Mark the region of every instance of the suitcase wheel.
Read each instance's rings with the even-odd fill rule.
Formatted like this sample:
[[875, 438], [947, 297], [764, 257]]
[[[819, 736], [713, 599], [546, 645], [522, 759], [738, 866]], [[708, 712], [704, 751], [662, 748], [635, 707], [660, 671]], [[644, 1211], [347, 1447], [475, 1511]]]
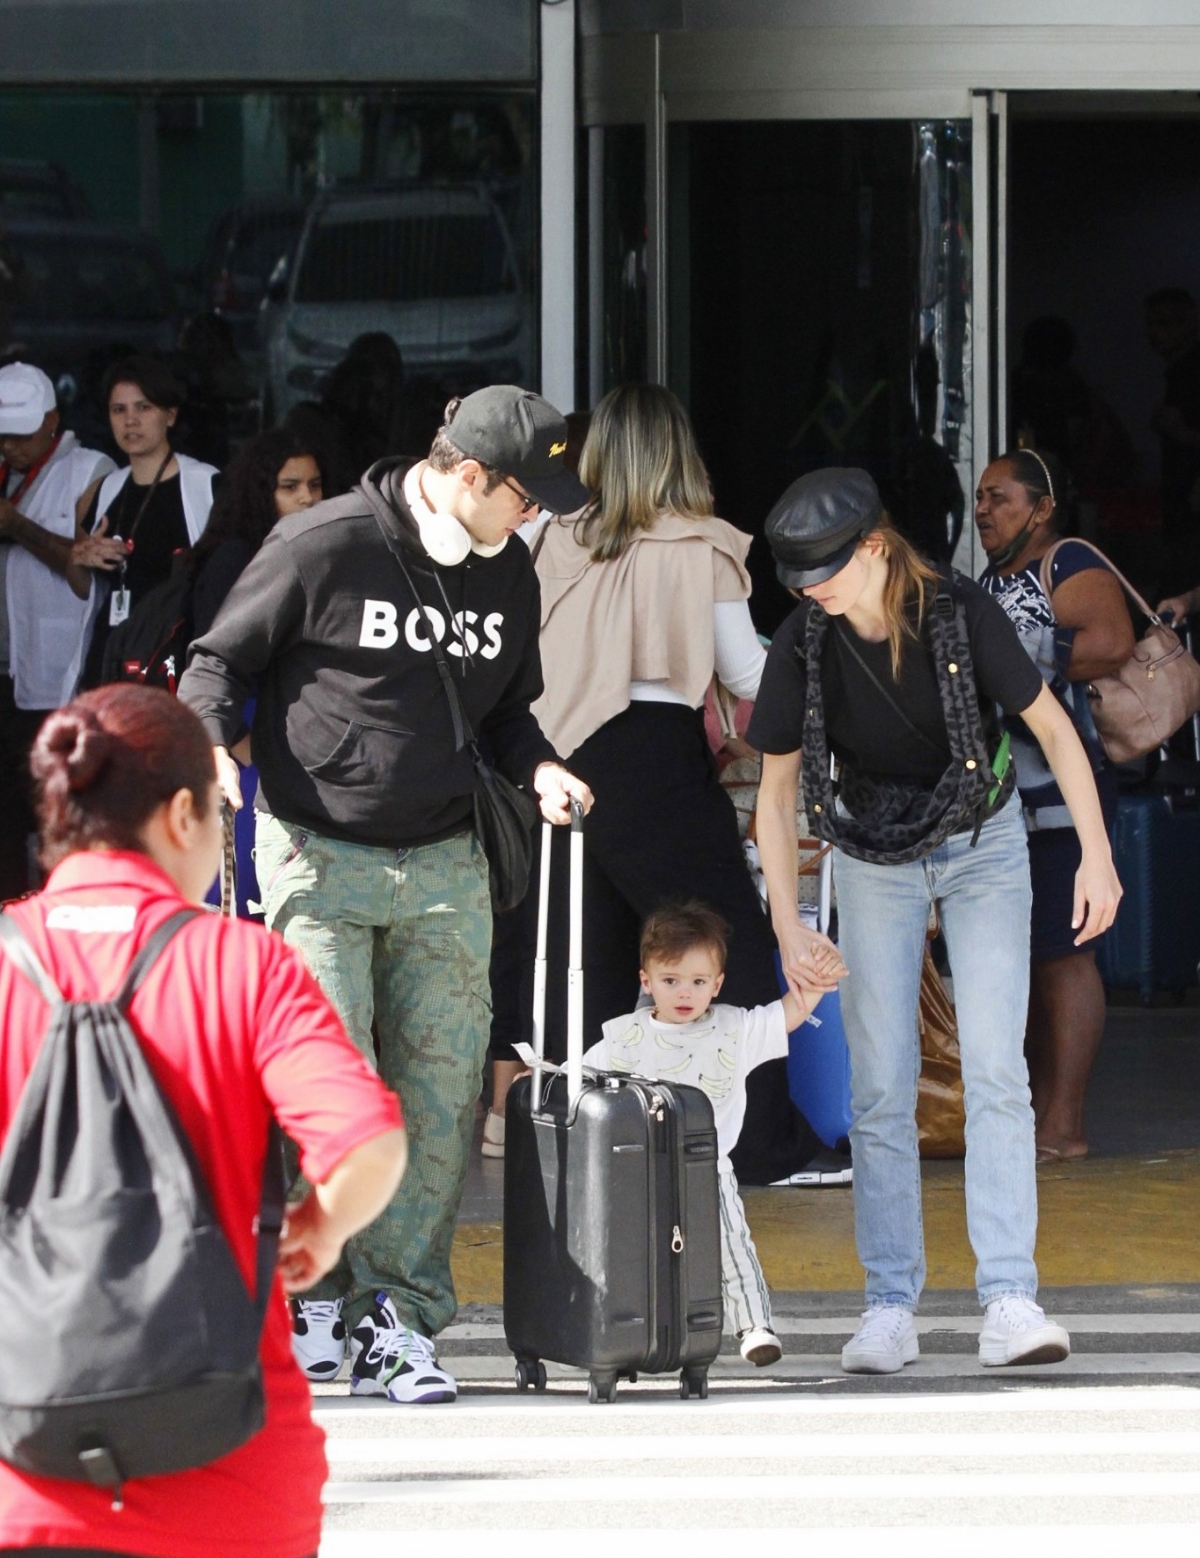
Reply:
[[518, 1359], [515, 1369], [516, 1388], [520, 1392], [524, 1392], [531, 1388], [540, 1393], [545, 1391], [547, 1386], [547, 1373], [544, 1363], [539, 1360]]
[[693, 1395], [702, 1400], [707, 1399], [708, 1393], [708, 1382], [707, 1371], [685, 1371], [680, 1375], [679, 1387], [680, 1399], [687, 1400]]
[[590, 1404], [615, 1402], [617, 1392], [617, 1380], [615, 1376], [598, 1376], [593, 1374], [589, 1378], [589, 1386], [588, 1397]]

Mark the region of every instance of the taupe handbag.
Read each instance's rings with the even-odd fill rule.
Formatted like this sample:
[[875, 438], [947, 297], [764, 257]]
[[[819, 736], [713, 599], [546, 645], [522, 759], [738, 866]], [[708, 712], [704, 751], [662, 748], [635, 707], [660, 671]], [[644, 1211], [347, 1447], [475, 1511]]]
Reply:
[[[1086, 687], [1094, 725], [1106, 756], [1114, 763], [1128, 763], [1163, 745], [1200, 707], [1200, 666], [1181, 641], [1097, 547], [1079, 538], [1070, 538], [1093, 551], [1111, 571], [1139, 610], [1150, 620], [1128, 661], [1114, 674], [1096, 679]], [[1042, 556], [1039, 581], [1048, 602], [1051, 598], [1050, 571], [1053, 557], [1063, 542], [1059, 540]]]

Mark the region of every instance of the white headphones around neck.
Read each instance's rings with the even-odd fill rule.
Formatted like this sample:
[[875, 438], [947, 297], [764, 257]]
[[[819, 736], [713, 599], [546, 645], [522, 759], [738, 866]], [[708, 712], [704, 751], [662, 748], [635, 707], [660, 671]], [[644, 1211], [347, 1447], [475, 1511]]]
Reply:
[[418, 501], [409, 502], [421, 543], [428, 556], [439, 565], [450, 567], [460, 564], [472, 553], [484, 557], [496, 556], [507, 542], [507, 537], [497, 544], [487, 545], [475, 539], [461, 522], [452, 515], [434, 511], [419, 496]]

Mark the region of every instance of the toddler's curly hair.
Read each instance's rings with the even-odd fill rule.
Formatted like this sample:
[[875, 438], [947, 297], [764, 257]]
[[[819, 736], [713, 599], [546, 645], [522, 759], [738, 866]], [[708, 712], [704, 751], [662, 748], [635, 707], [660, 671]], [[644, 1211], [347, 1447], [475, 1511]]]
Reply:
[[713, 952], [722, 972], [726, 966], [728, 926], [718, 913], [700, 900], [694, 899], [682, 903], [667, 905], [651, 914], [643, 924], [640, 943], [640, 961], [643, 969], [651, 962], [668, 963], [695, 948], [704, 946]]

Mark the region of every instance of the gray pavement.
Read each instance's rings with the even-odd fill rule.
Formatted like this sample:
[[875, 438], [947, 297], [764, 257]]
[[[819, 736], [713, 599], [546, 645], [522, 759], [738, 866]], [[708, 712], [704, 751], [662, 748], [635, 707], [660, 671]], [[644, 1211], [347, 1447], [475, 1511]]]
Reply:
[[1089, 1557], [1152, 1542], [1154, 1555], [1195, 1554], [1200, 1538], [1200, 1285], [1150, 1289], [1064, 1289], [1043, 1294], [1048, 1308], [1073, 1330], [1073, 1357], [1058, 1367], [982, 1371], [974, 1353], [980, 1316], [970, 1293], [932, 1294], [920, 1317], [922, 1358], [897, 1377], [844, 1376], [836, 1354], [857, 1318], [858, 1295], [778, 1295], [777, 1315], [786, 1353], [780, 1366], [756, 1372], [728, 1349], [713, 1367], [709, 1400], [681, 1402], [672, 1377], [623, 1383], [615, 1404], [588, 1406], [582, 1373], [551, 1364], [546, 1394], [517, 1393], [497, 1305], [471, 1305], [441, 1339], [440, 1354], [460, 1379], [460, 1398], [453, 1406], [403, 1408], [351, 1398], [344, 1383], [316, 1388], [315, 1409], [329, 1436], [330, 1473], [323, 1558], [366, 1558], [395, 1553], [400, 1532], [428, 1533], [439, 1554], [476, 1553], [483, 1543], [501, 1553], [660, 1554], [665, 1539], [681, 1552], [728, 1556], [742, 1531], [765, 1528], [802, 1535], [803, 1548], [845, 1554], [947, 1551], [1064, 1555], [1064, 1543], [1086, 1542]]

